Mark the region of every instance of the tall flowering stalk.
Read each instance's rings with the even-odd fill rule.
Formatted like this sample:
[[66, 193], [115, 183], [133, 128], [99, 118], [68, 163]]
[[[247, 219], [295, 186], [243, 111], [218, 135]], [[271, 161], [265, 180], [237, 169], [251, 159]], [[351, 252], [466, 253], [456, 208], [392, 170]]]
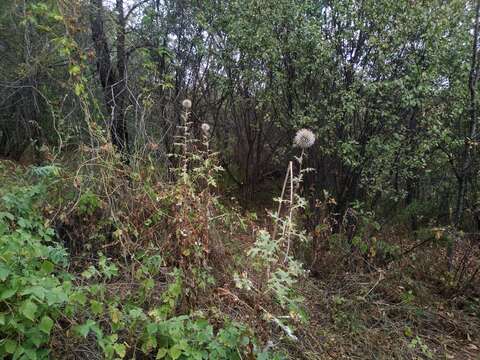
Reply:
[[190, 142], [190, 134], [189, 130], [191, 123], [189, 120], [190, 116], [190, 110], [192, 106], [192, 102], [188, 99], [184, 99], [182, 103], [184, 110], [181, 116], [182, 124], [179, 126], [182, 131], [183, 129], [183, 134], [180, 138], [180, 142], [179, 144], [182, 148], [182, 157], [181, 176], [184, 182], [187, 182], [188, 176], [188, 146]]
[[[252, 281], [246, 271], [241, 274], [236, 274], [234, 278], [236, 286], [241, 289], [248, 290], [252, 289], [258, 294], [272, 294], [279, 303], [282, 308], [289, 310], [289, 314], [280, 318], [265, 310], [265, 319], [278, 325], [292, 341], [298, 340], [286, 319], [297, 321], [303, 317], [300, 305], [300, 300], [296, 293], [294, 286], [298, 279], [305, 274], [301, 263], [290, 256], [291, 238], [294, 237], [302, 241], [306, 239], [305, 232], [297, 229], [295, 224], [294, 213], [296, 209], [305, 207], [306, 202], [297, 193], [302, 181], [302, 174], [310, 169], [302, 169], [302, 164], [308, 150], [315, 142], [315, 136], [309, 129], [300, 129], [294, 137], [294, 146], [301, 149], [301, 155], [295, 158], [299, 165], [298, 174], [294, 169], [293, 162], [289, 160], [277, 211], [271, 215], [274, 221], [274, 229], [272, 234], [266, 230], [261, 230], [256, 234], [254, 243], [248, 252], [248, 256], [253, 259], [256, 267], [260, 271], [256, 275], [260, 281]], [[285, 202], [289, 208], [287, 216], [282, 216], [282, 208]], [[280, 227], [282, 233], [277, 237]]]
[[[294, 209], [303, 206], [303, 202], [300, 202], [297, 193], [303, 179], [303, 174], [305, 170], [302, 167], [303, 161], [306, 155], [306, 150], [314, 144], [316, 139], [314, 133], [308, 129], [299, 129], [294, 138], [293, 143], [294, 147], [299, 147], [302, 151], [299, 157], [295, 157], [299, 165], [298, 175], [294, 176], [293, 161], [290, 161], [288, 165], [286, 175], [284, 181], [277, 211], [275, 215], [275, 223], [272, 238], [275, 241], [278, 230], [278, 224], [281, 218], [282, 207], [284, 202], [289, 202], [289, 214], [287, 220], [282, 222], [282, 238], [286, 238], [286, 248], [284, 262], [286, 263], [288, 260], [291, 244], [291, 235], [293, 231], [293, 217]], [[289, 184], [290, 193], [288, 200], [284, 198], [286, 197], [287, 184]]]

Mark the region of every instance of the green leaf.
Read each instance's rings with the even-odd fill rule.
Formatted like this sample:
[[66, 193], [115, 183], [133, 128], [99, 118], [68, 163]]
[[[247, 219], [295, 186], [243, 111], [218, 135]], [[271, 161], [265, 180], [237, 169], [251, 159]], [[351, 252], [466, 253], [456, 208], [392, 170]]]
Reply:
[[13, 221], [15, 219], [14, 215], [8, 212], [0, 212], [0, 220], [3, 220], [5, 218], [11, 221]]
[[183, 351], [176, 346], [175, 346], [171, 348], [170, 347], [169, 354], [173, 360], [175, 360], [177, 359], [181, 356], [182, 352]]
[[13, 354], [15, 351], [17, 347], [17, 343], [13, 340], [9, 339], [7, 339], [4, 344], [4, 348], [7, 353], [9, 354]]
[[87, 299], [85, 293], [84, 293], [81, 291], [75, 291], [70, 297], [70, 301], [75, 302], [81, 305], [83, 305], [86, 303]]
[[51, 262], [46, 260], [46, 261], [43, 262], [41, 268], [44, 273], [49, 274], [53, 272], [54, 270], [54, 264]]
[[259, 354], [258, 353], [257, 360], [268, 360], [270, 357], [268, 352], [263, 352]]
[[144, 343], [143, 343], [141, 348], [144, 353], [148, 353], [149, 352], [153, 349], [157, 347], [157, 341], [156, 337], [152, 336], [149, 336]]
[[45, 298], [45, 294], [46, 292], [45, 288], [44, 288], [40, 286], [33, 286], [27, 288], [20, 293], [20, 295], [24, 296], [25, 295], [33, 295], [39, 299], [42, 300]]
[[77, 83], [76, 85], [75, 83], [74, 91], [77, 96], [81, 96], [84, 92], [85, 88], [83, 84], [81, 83]]
[[153, 335], [157, 333], [158, 329], [158, 325], [154, 323], [149, 323], [146, 328], [148, 335]]
[[29, 300], [27, 300], [21, 305], [20, 310], [20, 312], [28, 319], [32, 321], [36, 320], [35, 319], [35, 316], [38, 306]]
[[69, 73], [73, 76], [79, 75], [81, 71], [81, 70], [80, 66], [76, 65], [72, 65], [74, 66], [70, 66], [69, 71]]
[[50, 334], [50, 332], [53, 326], [54, 322], [51, 318], [47, 316], [43, 316], [39, 325], [40, 330], [46, 334]]
[[156, 358], [157, 359], [162, 359], [167, 355], [168, 351], [166, 348], [160, 348], [157, 353]]
[[37, 329], [33, 329], [29, 334], [28, 337], [29, 341], [34, 344], [36, 348], [40, 348], [40, 347], [45, 341], [45, 337], [43, 333]]
[[10, 273], [10, 269], [5, 265], [4, 264], [0, 264], [0, 281], [5, 281]]
[[49, 305], [64, 303], [68, 301], [68, 297], [65, 291], [66, 290], [59, 286], [55, 288], [46, 293], [46, 298], [48, 306]]
[[124, 358], [126, 355], [126, 346], [123, 344], [116, 343], [115, 345], [114, 343], [114, 349], [117, 354], [122, 358]]
[[16, 294], [17, 290], [16, 288], [11, 288], [3, 290], [0, 294], [0, 300], [5, 300], [11, 297]]
[[95, 300], [92, 300], [90, 306], [91, 310], [95, 315], [99, 315], [103, 313], [103, 305], [102, 303]]
[[87, 321], [85, 324], [79, 325], [75, 327], [75, 331], [80, 335], [85, 338], [86, 338], [88, 334], [94, 325], [96, 325], [95, 321], [91, 320], [87, 320]]
[[[23, 355], [25, 353], [25, 349], [21, 346], [19, 344], [16, 349], [14, 354], [12, 358], [14, 360], [19, 359], [21, 355]], [[22, 357], [22, 360], [26, 358], [24, 357]]]
[[36, 360], [37, 358], [37, 354], [36, 350], [32, 349], [25, 349], [25, 351], [24, 351], [27, 356], [30, 360]]

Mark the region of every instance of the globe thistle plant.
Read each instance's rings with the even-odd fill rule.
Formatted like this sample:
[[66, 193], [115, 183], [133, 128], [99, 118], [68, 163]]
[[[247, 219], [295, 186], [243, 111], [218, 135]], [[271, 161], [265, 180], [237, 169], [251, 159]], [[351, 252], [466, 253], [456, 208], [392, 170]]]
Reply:
[[201, 126], [202, 131], [205, 136], [208, 136], [210, 131], [210, 125], [206, 123], [203, 123]]
[[304, 150], [311, 147], [315, 142], [316, 138], [314, 134], [311, 130], [303, 128], [303, 129], [298, 130], [294, 138], [294, 146], [298, 147]]
[[[282, 223], [282, 238], [286, 240], [285, 263], [289, 260], [289, 255], [291, 239], [292, 234], [299, 235], [294, 228], [294, 222], [293, 217], [296, 210], [305, 206], [305, 201], [298, 193], [302, 182], [304, 173], [312, 169], [303, 169], [302, 166], [303, 161], [306, 156], [306, 150], [312, 146], [315, 142], [316, 138], [314, 134], [311, 130], [303, 128], [297, 131], [293, 141], [293, 145], [302, 149], [300, 157], [295, 156], [295, 158], [298, 163], [298, 172], [296, 176], [294, 172], [293, 160], [289, 162], [281, 194], [277, 211], [274, 216], [275, 221], [272, 239], [276, 240], [278, 223]], [[289, 208], [288, 215], [285, 220], [281, 217], [282, 207], [285, 202], [287, 203]], [[290, 196], [287, 195], [287, 188], [288, 190]]]
[[[255, 289], [257, 293], [273, 293], [281, 306], [289, 309], [289, 318], [298, 319], [302, 317], [298, 301], [293, 286], [305, 273], [300, 262], [296, 260], [292, 252], [293, 239], [302, 242], [307, 241], [307, 236], [297, 219], [297, 213], [306, 207], [306, 202], [300, 194], [303, 174], [311, 169], [302, 169], [302, 162], [307, 155], [307, 151], [315, 142], [315, 135], [309, 129], [301, 129], [296, 134], [293, 141], [294, 146], [301, 149], [301, 155], [294, 157], [297, 163], [295, 167], [293, 160], [289, 160], [280, 197], [275, 199], [278, 203], [277, 211], [270, 214], [274, 222], [272, 233], [265, 230], [259, 232], [254, 244], [248, 253], [262, 268], [264, 275], [259, 284], [259, 289]], [[293, 340], [298, 340], [291, 329], [276, 317], [266, 314]], [[247, 282], [236, 281], [237, 286], [241, 286]]]
[[188, 176], [187, 172], [189, 159], [188, 152], [189, 152], [188, 148], [191, 142], [189, 128], [191, 124], [189, 120], [190, 114], [190, 110], [192, 106], [192, 100], [186, 99], [182, 101], [182, 105], [184, 109], [184, 112], [181, 117], [182, 119], [182, 125], [178, 126], [182, 130], [183, 128], [183, 135], [178, 136], [179, 141], [177, 144], [181, 146], [183, 150], [182, 159], [182, 178], [186, 183]]
[[186, 109], [188, 110], [189, 109], [192, 107], [192, 103], [191, 100], [187, 99], [186, 99], [182, 101], [182, 106]]

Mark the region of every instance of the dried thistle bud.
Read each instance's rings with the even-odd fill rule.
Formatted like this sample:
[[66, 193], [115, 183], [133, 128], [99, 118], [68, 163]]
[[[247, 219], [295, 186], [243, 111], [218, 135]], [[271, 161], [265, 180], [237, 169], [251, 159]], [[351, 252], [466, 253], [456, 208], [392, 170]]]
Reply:
[[184, 101], [183, 99], [182, 106], [186, 109], [190, 109], [192, 107], [192, 103], [191, 100], [187, 99], [185, 99]]
[[201, 125], [201, 129], [206, 137], [207, 135], [208, 137], [210, 130], [210, 125], [206, 123], [204, 123]]
[[301, 129], [299, 130], [298, 130], [294, 138], [294, 145], [303, 149], [306, 149], [310, 147], [314, 144], [316, 139], [314, 133], [308, 129]]

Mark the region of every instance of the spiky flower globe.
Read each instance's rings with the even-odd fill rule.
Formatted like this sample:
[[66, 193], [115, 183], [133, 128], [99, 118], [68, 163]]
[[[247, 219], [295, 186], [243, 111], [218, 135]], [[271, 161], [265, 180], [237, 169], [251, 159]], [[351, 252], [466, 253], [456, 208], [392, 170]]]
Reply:
[[305, 149], [309, 148], [314, 144], [316, 139], [314, 133], [308, 129], [302, 129], [298, 130], [294, 138], [294, 146], [300, 147], [301, 149]]
[[185, 99], [184, 101], [183, 99], [182, 106], [186, 109], [190, 109], [192, 107], [192, 103], [191, 100], [187, 99]]
[[210, 129], [210, 125], [206, 123], [203, 123], [201, 126], [202, 132], [203, 130], [204, 135], [208, 136], [209, 134]]

